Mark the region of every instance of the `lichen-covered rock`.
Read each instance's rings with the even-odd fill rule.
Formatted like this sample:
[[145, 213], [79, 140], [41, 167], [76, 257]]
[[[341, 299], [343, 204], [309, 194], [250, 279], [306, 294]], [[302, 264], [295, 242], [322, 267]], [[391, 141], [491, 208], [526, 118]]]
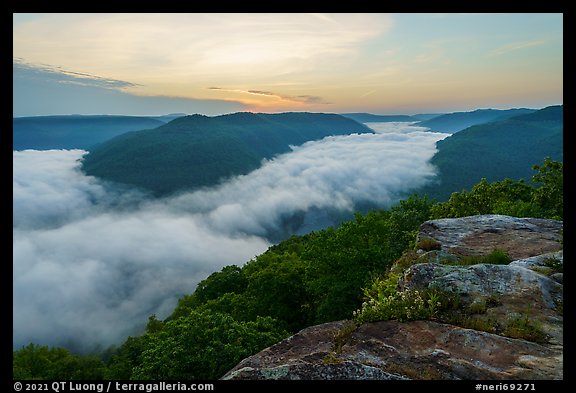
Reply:
[[221, 379], [228, 380], [232, 379], [235, 380], [391, 380], [408, 379], [397, 374], [388, 373], [377, 367], [374, 367], [351, 361], [343, 361], [339, 363], [302, 363], [284, 364], [274, 367], [259, 368], [259, 369], [248, 367], [233, 370]]
[[[518, 266], [530, 269], [548, 268], [552, 271], [554, 271], [554, 267], [558, 269], [563, 267], [563, 250], [547, 253], [513, 261], [508, 265], [513, 266]], [[557, 266], [553, 266], [553, 264]]]
[[335, 347], [335, 338], [341, 331], [349, 326], [349, 322], [343, 321], [338, 321], [309, 327], [271, 347], [267, 348], [255, 355], [245, 359], [225, 375], [222, 379], [287, 380], [336, 380], [369, 379], [385, 380], [396, 379], [407, 379], [399, 375], [386, 372], [380, 368], [353, 359], [345, 360], [338, 358], [333, 355]]
[[563, 286], [547, 276], [521, 266], [505, 265], [479, 264], [468, 266], [454, 266], [435, 264], [415, 264], [405, 271], [403, 280], [400, 284], [400, 289], [436, 288], [453, 292], [470, 298], [495, 295], [501, 297], [521, 297], [524, 302], [530, 301], [536, 307], [554, 309], [563, 299]]
[[[462, 303], [460, 307], [473, 313], [481, 307], [482, 312], [474, 318], [485, 321], [492, 320], [503, 326], [510, 324], [511, 320], [517, 318], [527, 318], [540, 329], [548, 342], [552, 344], [562, 344], [563, 340], [563, 285], [550, 277], [532, 270], [519, 266], [480, 264], [468, 266], [451, 266], [435, 264], [415, 264], [405, 271], [404, 277], [399, 283], [399, 290], [419, 290], [435, 288], [458, 294]], [[497, 304], [487, 307], [486, 303], [491, 301]]]
[[[225, 375], [224, 379], [472, 379], [507, 380], [563, 379], [563, 280], [562, 221], [490, 215], [426, 221], [421, 227], [418, 244], [425, 245], [409, 260], [412, 266], [397, 264], [403, 273], [398, 285], [398, 291], [438, 289], [459, 298], [459, 308], [446, 312], [444, 323], [433, 321], [414, 321], [410, 322], [386, 321], [365, 323], [355, 328], [349, 321], [337, 321], [307, 328], [289, 338], [246, 359]], [[508, 264], [469, 263], [466, 257], [485, 256], [495, 249], [504, 251], [515, 260]], [[457, 318], [465, 319], [466, 323], [458, 323]]]
[[225, 375], [222, 379], [305, 379], [309, 380], [368, 379], [489, 379], [493, 380], [516, 379], [563, 379], [562, 354], [559, 350], [523, 340], [513, 339], [492, 334], [431, 321], [417, 321], [402, 323], [395, 321], [386, 321], [363, 324], [350, 333], [338, 351], [334, 351], [334, 342], [328, 351], [326, 338], [333, 337], [336, 332], [344, 326], [343, 320], [306, 329], [293, 336], [244, 360]]
[[[476, 320], [492, 320], [504, 327], [511, 319], [525, 317], [540, 327], [547, 337], [549, 343], [554, 345], [563, 343], [563, 280], [562, 221], [528, 218], [518, 218], [500, 215], [480, 215], [460, 218], [433, 220], [422, 223], [418, 239], [431, 239], [439, 245], [439, 249], [426, 252], [422, 250], [416, 263], [404, 271], [403, 278], [399, 283], [399, 290], [436, 288], [458, 294], [464, 306], [474, 310], [482, 310], [484, 314], [475, 316]], [[495, 249], [503, 250], [515, 260], [506, 265], [480, 263], [473, 265], [457, 265], [468, 256], [485, 256]], [[489, 299], [498, 304], [491, 307], [481, 307]]]
[[433, 239], [440, 243], [441, 249], [460, 256], [485, 255], [496, 248], [503, 250], [514, 259], [520, 259], [555, 251], [562, 249], [561, 239], [563, 225], [562, 221], [532, 218], [519, 218], [502, 215], [489, 214], [457, 218], [447, 218], [427, 221], [421, 225], [418, 239]]

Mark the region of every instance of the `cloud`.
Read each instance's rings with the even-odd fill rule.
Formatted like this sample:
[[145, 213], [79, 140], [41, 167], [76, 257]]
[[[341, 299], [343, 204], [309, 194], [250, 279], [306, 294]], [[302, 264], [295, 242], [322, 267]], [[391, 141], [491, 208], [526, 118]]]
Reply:
[[221, 91], [255, 95], [260, 96], [272, 97], [279, 100], [297, 103], [314, 104], [330, 104], [330, 102], [326, 102], [322, 97], [311, 95], [300, 95], [294, 96], [275, 93], [270, 91], [254, 90], [232, 89], [228, 88], [216, 87], [208, 87], [209, 90], [216, 90]]
[[330, 15], [297, 13], [175, 13], [59, 14], [44, 14], [28, 23], [15, 23], [13, 27], [14, 55], [32, 61], [65, 64], [66, 68], [87, 70], [98, 75], [105, 69], [116, 69], [115, 73], [120, 79], [137, 74], [145, 85], [166, 77], [188, 80], [193, 75], [217, 76], [217, 80], [231, 77], [236, 80], [239, 72], [254, 77], [254, 71], [262, 77], [261, 69], [273, 74], [302, 68], [310, 58], [333, 60], [333, 55], [339, 56], [357, 52], [356, 45], [389, 30], [392, 25], [392, 18], [385, 14], [339, 13]]
[[488, 53], [489, 57], [502, 55], [518, 50], [522, 49], [541, 45], [545, 43], [546, 41], [542, 39], [538, 39], [534, 40], [524, 41], [511, 43], [497, 48]]
[[164, 319], [174, 307], [179, 296], [193, 292], [198, 281], [227, 264], [244, 262], [265, 250], [268, 245], [263, 239], [248, 237], [229, 237], [201, 228], [193, 218], [158, 214], [148, 210], [130, 214], [106, 213], [72, 222], [57, 228], [29, 231], [16, 230], [14, 234], [14, 345], [18, 347], [30, 341], [47, 344], [66, 345], [72, 344], [78, 349], [90, 349], [97, 345], [110, 345], [139, 332], [146, 320], [146, 316], [155, 313]]
[[[279, 13], [140, 13], [63, 14], [53, 13], [40, 16], [25, 23], [14, 23], [13, 28], [13, 56], [35, 63], [60, 64], [67, 70], [94, 75], [107, 75], [117, 80], [128, 81], [138, 86], [125, 87], [123, 91], [148, 96], [163, 95], [194, 98], [215, 98], [206, 94], [205, 86], [215, 84], [232, 87], [261, 86], [263, 91], [280, 91], [278, 81], [288, 81], [291, 87], [282, 87], [282, 95], [293, 95], [297, 104], [307, 103], [308, 98], [293, 94], [296, 85], [304, 85], [303, 94], [315, 93], [321, 89], [317, 72], [322, 69], [323, 86], [332, 86], [341, 82], [344, 75], [355, 78], [359, 70], [354, 66], [364, 51], [364, 44], [390, 30], [393, 23], [391, 15], [372, 13], [333, 14]], [[264, 96], [253, 96], [253, 101]], [[292, 104], [292, 100], [281, 104]], [[301, 106], [293, 105], [292, 110]]]
[[66, 83], [90, 87], [96, 87], [108, 89], [119, 89], [139, 86], [130, 82], [107, 78], [89, 74], [65, 70], [61, 68], [45, 64], [40, 64], [36, 65], [28, 63], [23, 59], [15, 58], [13, 61], [13, 76], [15, 73], [18, 77], [32, 79], [38, 79], [46, 81], [51, 81], [55, 83]]
[[[266, 249], [270, 244], [264, 239], [247, 235], [231, 236], [208, 229], [193, 215], [184, 216], [159, 209], [155, 203], [140, 207], [142, 195], [135, 193], [127, 195], [80, 173], [78, 160], [85, 151], [14, 151], [14, 222], [13, 239], [14, 273], [13, 279], [14, 311], [13, 341], [16, 349], [30, 341], [54, 345], [69, 345], [81, 350], [93, 349], [97, 345], [109, 345], [138, 332], [146, 321], [146, 316], [154, 313], [165, 318], [174, 307], [179, 296], [193, 291], [198, 281], [228, 264], [245, 262]], [[124, 204], [117, 204], [122, 197]]]
[[417, 126], [413, 125], [418, 122], [367, 122], [366, 125], [370, 128], [377, 133], [392, 134], [412, 134], [416, 132], [425, 132], [430, 129], [427, 127]]
[[252, 173], [235, 178], [218, 188], [183, 195], [171, 201], [170, 206], [202, 214], [207, 224], [218, 231], [226, 231], [232, 234], [246, 232], [264, 236], [270, 231], [279, 229], [283, 217], [296, 212], [305, 212], [311, 209], [335, 209], [352, 211], [358, 202], [371, 202], [384, 206], [396, 201], [411, 187], [415, 188], [423, 184], [435, 175], [434, 168], [427, 162], [435, 152], [435, 142], [446, 135], [419, 131], [408, 133], [391, 132], [375, 134], [358, 134], [325, 138], [293, 148], [293, 152], [264, 163], [262, 167]]
[[110, 185], [84, 175], [78, 170], [83, 151], [30, 151], [14, 152], [14, 194], [13, 265], [14, 311], [13, 344], [16, 349], [31, 342], [47, 345], [62, 345], [86, 350], [121, 342], [129, 335], [138, 334], [152, 313], [164, 319], [175, 306], [178, 297], [193, 292], [199, 280], [229, 264], [241, 264], [268, 249], [270, 234], [286, 233], [285, 220], [296, 215], [303, 216], [304, 227], [326, 222], [325, 210], [352, 212], [358, 203], [366, 201], [386, 207], [412, 188], [421, 185], [434, 176], [434, 169], [427, 161], [435, 153], [435, 142], [447, 135], [420, 131], [385, 132], [382, 127], [379, 133], [330, 137], [295, 147], [292, 152], [267, 161], [257, 170], [247, 175], [236, 177], [219, 186], [164, 199], [145, 199], [142, 194], [121, 192]]
[[115, 187], [111, 188], [92, 177], [84, 176], [78, 169], [79, 163], [86, 151], [82, 150], [50, 150], [46, 151], [27, 150], [13, 152], [13, 211], [18, 214], [13, 214], [13, 224], [15, 228], [24, 229], [33, 229], [57, 227], [69, 222], [80, 219], [92, 214], [113, 208], [117, 210], [130, 208], [135, 206], [135, 202], [146, 196], [140, 192], [129, 189]]
[[13, 116], [31, 116], [78, 113], [83, 114], [153, 115], [161, 115], [174, 112], [193, 113], [200, 113], [208, 115], [236, 112], [246, 109], [246, 105], [234, 100], [200, 99], [152, 95], [148, 96], [134, 95], [125, 90], [140, 86], [134, 83], [80, 72], [64, 70], [58, 67], [42, 64], [34, 64], [28, 63], [21, 59], [15, 58], [13, 62]]

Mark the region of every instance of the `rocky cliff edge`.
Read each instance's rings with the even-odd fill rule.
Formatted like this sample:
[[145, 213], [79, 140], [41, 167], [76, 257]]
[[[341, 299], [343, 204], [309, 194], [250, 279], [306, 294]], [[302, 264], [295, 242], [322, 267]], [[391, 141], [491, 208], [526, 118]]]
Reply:
[[[563, 280], [562, 221], [492, 215], [481, 215], [461, 218], [432, 220], [422, 224], [417, 239], [417, 251], [411, 256], [409, 265], [397, 263], [393, 268], [402, 273], [398, 285], [398, 291], [437, 289], [453, 294], [458, 300], [457, 307], [439, 318], [406, 322], [392, 320], [358, 324], [351, 321], [337, 321], [310, 327], [242, 361], [225, 375], [222, 379], [302, 379], [306, 380], [403, 379], [475, 379], [508, 380], [563, 379]], [[477, 263], [494, 250], [503, 251], [514, 260], [505, 264]]]

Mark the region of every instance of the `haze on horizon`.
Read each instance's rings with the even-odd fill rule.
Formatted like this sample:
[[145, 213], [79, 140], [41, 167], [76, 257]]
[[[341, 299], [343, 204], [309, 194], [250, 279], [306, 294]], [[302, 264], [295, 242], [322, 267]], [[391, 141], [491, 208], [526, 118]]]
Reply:
[[223, 14], [90, 14], [13, 14], [13, 117], [59, 114], [98, 114], [159, 115], [176, 112], [213, 115], [242, 111], [265, 112], [301, 111], [338, 113], [365, 112], [381, 114], [439, 113], [489, 108], [506, 109], [516, 107], [540, 108], [563, 103], [563, 15], [559, 13], [431, 14], [381, 14], [367, 13], [345, 14]]

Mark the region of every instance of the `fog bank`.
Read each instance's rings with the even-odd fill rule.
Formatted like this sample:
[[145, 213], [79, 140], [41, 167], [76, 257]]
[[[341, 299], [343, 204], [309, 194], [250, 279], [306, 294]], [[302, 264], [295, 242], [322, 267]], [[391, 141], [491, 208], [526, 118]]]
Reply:
[[13, 348], [32, 342], [43, 345], [63, 345], [73, 349], [87, 350], [120, 343], [129, 335], [138, 335], [152, 313], [163, 319], [173, 310], [179, 297], [193, 292], [198, 282], [228, 264], [240, 265], [266, 250], [270, 245], [270, 233], [284, 233], [286, 220], [299, 214], [308, 222], [325, 210], [353, 211], [358, 203], [368, 202], [387, 207], [411, 189], [422, 185], [434, 176], [434, 169], [428, 162], [435, 152], [435, 142], [448, 135], [421, 131], [404, 123], [380, 123], [378, 127], [370, 125], [379, 133], [330, 137], [293, 148], [292, 152], [268, 161], [252, 173], [234, 178], [217, 187], [161, 199], [149, 199], [146, 195], [115, 186], [81, 174], [79, 167], [84, 150], [13, 151], [13, 218], [13, 280], [14, 302]]

